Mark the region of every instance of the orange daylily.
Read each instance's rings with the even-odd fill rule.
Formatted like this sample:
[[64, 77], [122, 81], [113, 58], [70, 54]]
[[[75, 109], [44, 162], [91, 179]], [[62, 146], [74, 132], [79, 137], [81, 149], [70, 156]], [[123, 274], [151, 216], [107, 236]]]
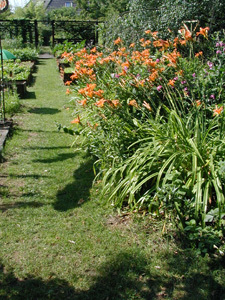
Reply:
[[70, 76], [70, 77], [72, 81], [79, 78], [79, 76], [77, 72], [74, 72], [74, 74]]
[[131, 100], [130, 100], [128, 104], [128, 105], [133, 106], [136, 108], [138, 108], [138, 105], [135, 99]]
[[198, 108], [201, 104], [201, 101], [200, 100], [196, 100], [196, 105]]
[[69, 85], [73, 82], [71, 81], [66, 81], [65, 84], [67, 86], [71, 86]]
[[151, 32], [152, 37], [155, 39], [157, 38], [158, 32], [159, 31], [154, 31], [156, 32]]
[[152, 110], [151, 106], [145, 101], [143, 103], [144, 108], [145, 106], [150, 112]]
[[67, 96], [68, 95], [72, 93], [72, 91], [68, 88], [66, 91]]
[[209, 27], [205, 27], [205, 28], [200, 27], [200, 31], [196, 33], [196, 36], [201, 35], [202, 35], [206, 38], [208, 38], [208, 35]]
[[82, 106], [85, 106], [87, 102], [87, 99], [81, 99], [83, 100], [79, 101]]
[[114, 41], [114, 45], [116, 45], [122, 43], [122, 39], [119, 37]]
[[154, 81], [157, 79], [158, 75], [158, 71], [154, 71], [149, 77], [149, 80], [153, 82]]
[[197, 53], [196, 52], [195, 57], [197, 57], [204, 55], [203, 54], [203, 52], [201, 51]]
[[192, 35], [192, 33], [187, 28], [185, 29], [186, 28], [181, 28], [178, 32], [182, 35], [185, 40], [188, 41], [193, 40]]
[[172, 79], [171, 78], [167, 84], [168, 85], [173, 86], [173, 88], [175, 84], [175, 80]]
[[103, 99], [101, 99], [95, 103], [93, 104], [95, 105], [102, 108], [103, 106], [104, 108], [104, 102], [105, 104], [106, 100], [102, 98]]
[[103, 96], [104, 91], [99, 89], [98, 91], [93, 91], [94, 95], [100, 98]]
[[116, 107], [120, 106], [120, 104], [119, 100], [111, 100], [112, 104]]
[[95, 53], [96, 51], [96, 47], [95, 47], [91, 49], [90, 52]]
[[146, 47], [146, 46], [151, 44], [151, 41], [149, 40], [144, 41], [141, 45], [142, 47]]
[[75, 119], [70, 122], [73, 124], [77, 124], [81, 123], [80, 120], [79, 114], [76, 119], [75, 117]]
[[223, 112], [223, 107], [222, 105], [219, 109], [217, 105], [216, 104], [216, 108], [212, 111], [214, 112], [213, 115], [214, 116], [221, 114], [222, 110]]

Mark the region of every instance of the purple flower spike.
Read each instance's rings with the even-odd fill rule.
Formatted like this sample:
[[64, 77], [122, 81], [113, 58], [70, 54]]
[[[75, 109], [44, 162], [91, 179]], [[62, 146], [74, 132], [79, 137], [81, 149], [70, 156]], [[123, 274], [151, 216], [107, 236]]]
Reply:
[[178, 77], [174, 77], [174, 80], [177, 81], [178, 79]]
[[221, 50], [217, 50], [216, 53], [217, 54], [221, 54], [222, 53]]
[[194, 73], [192, 75], [194, 79], [196, 77], [196, 73]]
[[211, 94], [210, 97], [211, 99], [215, 99], [215, 95], [213, 94]]
[[157, 64], [159, 61], [160, 63], [160, 59], [156, 59]]
[[185, 80], [180, 82], [182, 83], [180, 84], [184, 84], [182, 85], [186, 84], [186, 81]]

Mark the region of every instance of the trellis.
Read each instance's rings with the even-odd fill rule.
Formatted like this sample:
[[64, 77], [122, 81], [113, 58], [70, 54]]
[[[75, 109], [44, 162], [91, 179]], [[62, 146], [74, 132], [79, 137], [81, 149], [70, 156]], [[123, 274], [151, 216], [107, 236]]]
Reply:
[[[24, 20], [26, 19], [19, 20], [13, 19], [15, 20], [0, 20], [0, 30], [3, 39], [6, 38], [10, 38], [21, 37], [23, 44], [29, 43], [33, 44], [37, 47], [42, 43], [46, 44], [50, 43], [52, 45], [63, 42], [66, 40], [75, 42], [79, 42], [85, 39], [87, 44], [96, 44], [98, 39], [98, 33], [97, 29], [98, 23], [97, 21], [84, 21], [64, 20], [66, 21], [58, 20], [45, 21], [37, 20]], [[42, 27], [44, 24], [47, 29], [47, 32], [43, 33]], [[42, 35], [43, 40], [41, 42], [40, 37]]]

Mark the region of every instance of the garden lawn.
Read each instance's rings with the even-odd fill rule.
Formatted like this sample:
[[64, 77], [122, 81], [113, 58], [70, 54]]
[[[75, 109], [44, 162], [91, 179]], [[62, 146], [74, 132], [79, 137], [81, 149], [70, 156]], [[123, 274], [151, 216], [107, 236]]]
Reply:
[[139, 214], [133, 215], [124, 213], [119, 215], [110, 207], [103, 206], [98, 199], [98, 186], [92, 187], [93, 174], [92, 167], [93, 160], [81, 149], [81, 144], [76, 143], [72, 148], [73, 137], [57, 130], [57, 123], [68, 125], [72, 114], [69, 101], [69, 97], [65, 95], [66, 89], [62, 82], [54, 59], [43, 60], [39, 61], [34, 85], [28, 89], [27, 99], [21, 100], [22, 111], [14, 117], [14, 128], [12, 137], [8, 139], [4, 151], [5, 162], [0, 164], [0, 299], [26, 299], [31, 300], [50, 299], [54, 300], [69, 299], [123, 300], [130, 299], [225, 299], [225, 283], [224, 258], [218, 255], [201, 257], [198, 253], [183, 245], [172, 229], [172, 225], [166, 224], [166, 235], [162, 236], [163, 222], [154, 220], [148, 214], [144, 217]]

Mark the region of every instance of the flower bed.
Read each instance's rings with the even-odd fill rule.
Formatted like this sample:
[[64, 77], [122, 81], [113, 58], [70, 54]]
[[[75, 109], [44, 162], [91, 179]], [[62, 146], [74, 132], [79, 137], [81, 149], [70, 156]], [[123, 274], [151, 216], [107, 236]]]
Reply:
[[75, 135], [86, 135], [86, 144], [88, 149], [97, 159], [95, 167], [98, 174], [96, 178], [102, 179], [103, 187], [102, 196], [120, 208], [127, 206], [133, 210], [143, 209], [159, 217], [162, 216], [175, 221], [179, 228], [195, 241], [208, 243], [211, 248], [213, 243], [219, 243], [224, 225], [225, 208], [224, 191], [225, 178], [224, 167], [225, 144], [224, 125], [224, 82], [225, 42], [217, 41], [214, 55], [207, 58], [207, 52], [202, 52], [200, 47], [207, 49], [209, 28], [200, 28], [198, 32], [191, 32], [185, 24], [178, 36], [170, 40], [164, 40], [158, 37], [158, 33], [146, 30], [138, 45], [133, 43], [127, 48], [123, 45], [123, 41], [119, 38], [114, 42], [114, 49], [82, 49], [76, 52], [66, 52], [61, 56], [75, 65], [73, 74], [65, 84], [69, 86], [66, 94], [72, 94], [72, 100], [75, 104], [73, 126], [64, 130]]

